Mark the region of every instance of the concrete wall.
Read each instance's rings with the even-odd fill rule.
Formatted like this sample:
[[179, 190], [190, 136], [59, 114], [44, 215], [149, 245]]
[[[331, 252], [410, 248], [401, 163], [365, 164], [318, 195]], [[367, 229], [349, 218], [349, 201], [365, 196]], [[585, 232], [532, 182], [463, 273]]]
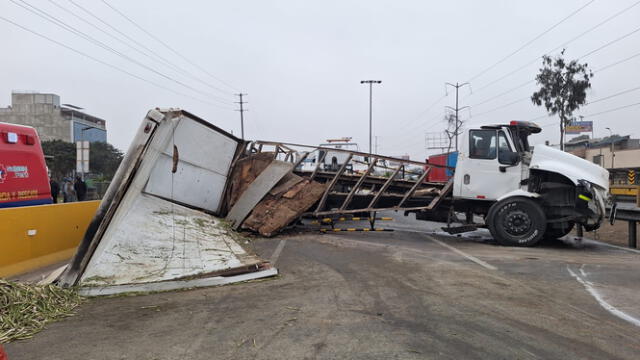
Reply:
[[0, 209], [0, 229], [2, 233], [0, 248], [0, 277], [7, 277], [30, 271], [68, 259], [73, 255], [99, 205], [100, 201], [86, 201], [69, 203], [34, 206]]
[[65, 119], [61, 116], [60, 112], [53, 109], [53, 105], [41, 104], [36, 104], [22, 109], [22, 111], [0, 112], [0, 121], [17, 124], [31, 126], [36, 128], [40, 137], [41, 141], [53, 140], [58, 139], [71, 142], [71, 122]]
[[[75, 142], [82, 137], [79, 129], [90, 125], [93, 129], [84, 131], [85, 140], [106, 142], [106, 136], [105, 121], [77, 110], [60, 107], [60, 99], [58, 95], [37, 93], [14, 93], [12, 95], [12, 105], [7, 108], [0, 108], [0, 121], [35, 127], [42, 141], [54, 140], [58, 139], [69, 142]], [[78, 130], [74, 132], [74, 122]]]
[[[613, 162], [613, 168], [636, 168], [640, 167], [640, 149], [634, 149], [630, 150], [614, 150], [615, 156]], [[602, 155], [603, 162], [601, 165], [606, 168], [612, 168], [612, 154], [609, 148], [600, 148], [596, 149], [587, 149], [586, 152], [585, 159], [593, 163], [593, 156]]]

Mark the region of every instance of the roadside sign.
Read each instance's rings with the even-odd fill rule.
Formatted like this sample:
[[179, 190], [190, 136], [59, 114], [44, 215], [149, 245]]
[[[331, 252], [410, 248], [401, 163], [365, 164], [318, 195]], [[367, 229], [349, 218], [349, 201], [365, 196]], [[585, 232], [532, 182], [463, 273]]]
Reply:
[[566, 134], [579, 134], [585, 132], [592, 132], [593, 130], [593, 122], [591, 121], [574, 121], [572, 122], [566, 126], [565, 130]]
[[628, 173], [628, 183], [631, 184], [635, 184], [635, 177], [636, 175], [635, 170], [629, 170]]
[[89, 141], [77, 141], [76, 144], [77, 155], [76, 160], [76, 172], [81, 173], [85, 173], [89, 172]]

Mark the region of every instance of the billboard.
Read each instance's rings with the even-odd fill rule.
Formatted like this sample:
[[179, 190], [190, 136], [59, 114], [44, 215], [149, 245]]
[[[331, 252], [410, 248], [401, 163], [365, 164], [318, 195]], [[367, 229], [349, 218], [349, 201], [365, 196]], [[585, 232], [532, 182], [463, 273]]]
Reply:
[[566, 134], [579, 134], [585, 132], [592, 132], [593, 130], [593, 122], [591, 121], [572, 121], [566, 126], [565, 130]]

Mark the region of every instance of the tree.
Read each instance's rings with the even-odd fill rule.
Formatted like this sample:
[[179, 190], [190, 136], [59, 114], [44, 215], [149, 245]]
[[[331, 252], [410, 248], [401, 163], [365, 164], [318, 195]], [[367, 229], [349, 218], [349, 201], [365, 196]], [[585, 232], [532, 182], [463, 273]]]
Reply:
[[[43, 152], [47, 157], [47, 165], [53, 177], [57, 179], [72, 175], [73, 171], [76, 167], [76, 145], [71, 143], [60, 140], [42, 141]], [[89, 160], [90, 166], [90, 173], [97, 175], [109, 180], [113, 177], [123, 157], [123, 153], [119, 150], [108, 143], [104, 142], [92, 142], [90, 145], [90, 156]]]
[[560, 118], [560, 142], [561, 150], [564, 150], [564, 138], [565, 128], [573, 119], [573, 112], [586, 103], [586, 90], [591, 87], [590, 79], [593, 77], [593, 73], [589, 70], [587, 63], [581, 64], [574, 60], [568, 62], [563, 59], [565, 50], [563, 50], [559, 56], [552, 58], [548, 55], [543, 56], [543, 66], [536, 78], [537, 84], [540, 85], [540, 89], [532, 94], [531, 101], [538, 106], [544, 105], [547, 111], [550, 115], [554, 115], [558, 114]]
[[105, 178], [109, 180], [113, 177], [123, 157], [122, 151], [105, 142], [94, 142], [90, 144], [90, 157], [89, 157], [91, 173], [100, 174]]
[[44, 141], [41, 143], [48, 168], [53, 178], [58, 179], [71, 175], [76, 166], [76, 146], [72, 143], [67, 142], [60, 140], [52, 140], [48, 141]]

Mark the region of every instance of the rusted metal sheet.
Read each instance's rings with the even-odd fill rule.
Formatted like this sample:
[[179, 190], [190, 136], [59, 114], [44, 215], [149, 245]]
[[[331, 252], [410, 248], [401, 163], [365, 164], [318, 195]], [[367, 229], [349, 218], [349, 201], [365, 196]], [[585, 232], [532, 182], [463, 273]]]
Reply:
[[271, 236], [277, 233], [281, 229], [297, 219], [308, 209], [317, 202], [325, 191], [327, 185], [306, 179], [293, 185], [288, 189], [282, 189], [274, 195], [268, 194], [253, 210], [251, 214], [245, 221], [243, 226], [259, 233], [264, 236]]

